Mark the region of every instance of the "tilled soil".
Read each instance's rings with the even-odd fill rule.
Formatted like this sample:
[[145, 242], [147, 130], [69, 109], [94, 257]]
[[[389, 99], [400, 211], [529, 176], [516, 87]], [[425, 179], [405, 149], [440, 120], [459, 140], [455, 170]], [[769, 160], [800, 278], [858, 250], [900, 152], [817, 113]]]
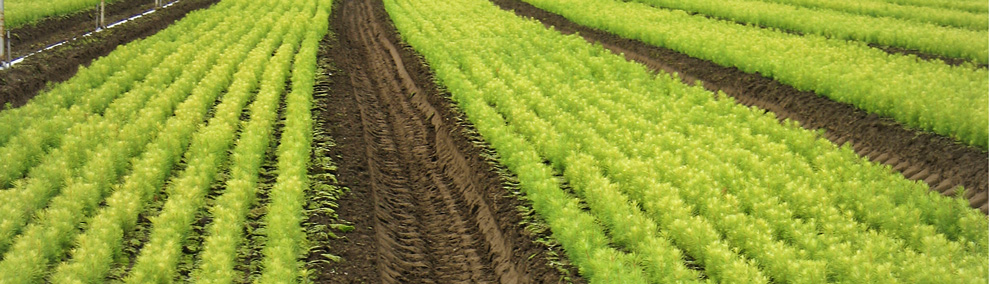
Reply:
[[875, 162], [889, 165], [909, 179], [925, 182], [934, 190], [947, 195], [955, 194], [955, 188], [961, 185], [966, 189], [965, 195], [973, 207], [988, 213], [988, 152], [960, 144], [947, 137], [910, 129], [890, 119], [867, 113], [849, 104], [839, 103], [811, 92], [802, 92], [756, 73], [748, 74], [736, 68], [725, 67], [671, 50], [624, 38], [599, 30], [579, 25], [559, 15], [542, 10], [520, 0], [491, 0], [505, 10], [512, 10], [518, 15], [534, 19], [565, 34], [578, 33], [588, 41], [599, 43], [616, 54], [624, 54], [627, 60], [639, 62], [658, 72], [677, 73], [685, 83], [692, 84], [698, 80], [702, 81], [705, 88], [714, 91], [720, 90], [745, 105], [758, 107], [776, 114], [778, 118], [797, 121], [806, 129], [825, 129], [825, 138], [839, 145], [849, 142], [858, 154]]
[[[15, 107], [22, 106], [50, 84], [64, 81], [75, 75], [80, 65], [87, 65], [95, 59], [108, 54], [120, 45], [152, 35], [165, 28], [191, 11], [208, 7], [220, 0], [183, 0], [165, 9], [96, 34], [85, 40], [78, 40], [32, 56], [12, 68], [0, 71], [0, 107], [8, 103]], [[66, 17], [60, 17], [44, 20], [36, 24], [11, 30], [13, 48], [15, 57], [24, 55], [52, 44], [79, 36], [93, 30], [95, 25], [93, 12], [82, 12]], [[124, 0], [107, 6], [106, 20], [108, 24], [141, 13], [153, 7], [153, 1], [131, 0]]]
[[337, 0], [331, 20], [332, 36], [329, 49], [321, 55], [321, 62], [332, 62], [330, 97], [322, 107], [329, 123], [329, 132], [336, 141], [338, 177], [341, 184], [350, 188], [351, 194], [340, 200], [339, 219], [355, 223], [356, 229], [330, 245], [344, 260], [329, 271], [318, 271], [317, 282], [346, 283], [556, 283], [563, 276], [549, 266], [545, 256], [548, 249], [533, 242], [535, 237], [524, 230], [517, 207], [521, 204], [503, 188], [504, 182], [490, 161], [482, 156], [483, 149], [465, 133], [470, 126], [455, 110], [447, 96], [438, 92], [428, 68], [412, 50], [401, 42], [380, 1]]

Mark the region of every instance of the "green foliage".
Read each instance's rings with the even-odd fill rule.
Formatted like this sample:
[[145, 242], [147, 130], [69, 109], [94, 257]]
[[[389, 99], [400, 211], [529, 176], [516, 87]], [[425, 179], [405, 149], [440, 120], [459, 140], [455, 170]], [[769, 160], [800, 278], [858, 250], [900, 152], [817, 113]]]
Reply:
[[[295, 49], [302, 39], [301, 33], [310, 29], [304, 25], [299, 25], [286, 36], [286, 41], [267, 65], [258, 98], [252, 106], [251, 115], [252, 119], [248, 122], [234, 151], [232, 172], [234, 176], [227, 184], [227, 191], [218, 199], [218, 205], [211, 209], [215, 219], [206, 242], [206, 249], [203, 254], [203, 261], [194, 279], [206, 283], [228, 283], [233, 280], [236, 249], [242, 237], [240, 233], [247, 215], [247, 210], [253, 202], [258, 175], [276, 118], [278, 103], [285, 88], [284, 82], [287, 78]], [[310, 12], [295, 14], [295, 21], [305, 21], [311, 17]], [[305, 58], [300, 52], [297, 57]], [[315, 7], [310, 5], [307, 9], [311, 10]], [[310, 60], [316, 60], [313, 53]]]
[[328, 31], [327, 19], [330, 12], [330, 2], [325, 2], [313, 3], [308, 7], [316, 13], [311, 17], [302, 17], [296, 21], [310, 24], [300, 26], [305, 27], [305, 35], [297, 34], [296, 37], [302, 37], [303, 44], [295, 58], [292, 74], [292, 90], [286, 97], [285, 124], [277, 151], [278, 159], [278, 175], [270, 196], [269, 214], [265, 215], [266, 231], [266, 243], [263, 249], [263, 269], [259, 283], [299, 283], [308, 279], [308, 273], [300, 260], [308, 251], [307, 237], [302, 227], [304, 216], [305, 192], [309, 187], [308, 173], [313, 135], [312, 104], [316, 72], [316, 58], [319, 42]]
[[[522, 20], [483, 1], [392, 1], [385, 1], [387, 10], [406, 41], [424, 55], [442, 83], [485, 139], [497, 150], [502, 163], [519, 176], [520, 186], [581, 273], [593, 283], [692, 281], [693, 272], [682, 269], [685, 255], [699, 263], [710, 280], [731, 283], [777, 282], [796, 283], [846, 282], [855, 283], [948, 281], [961, 283], [987, 281], [987, 224], [983, 215], [957, 200], [932, 194], [925, 185], [909, 181], [886, 168], [863, 160], [847, 148], [839, 148], [792, 123], [779, 124], [773, 115], [744, 107], [723, 96], [685, 85], [670, 76], [653, 76], [648, 70], [574, 36], [562, 36], [536, 22]], [[599, 18], [609, 11], [569, 1], [566, 9], [589, 10]]]
[[988, 13], [988, 4], [986, 1], [976, 0], [900, 0], [881, 0], [881, 1], [908, 6], [931, 7], [964, 11], [973, 13], [984, 14]]
[[[15, 135], [36, 124], [45, 123], [54, 116], [63, 115], [68, 109], [73, 107], [90, 114], [101, 114], [105, 110], [97, 106], [104, 106], [128, 90], [136, 83], [135, 79], [143, 78], [161, 66], [164, 56], [171, 54], [185, 41], [179, 41], [180, 38], [188, 38], [194, 28], [206, 28], [211, 26], [198, 26], [199, 21], [179, 21], [167, 29], [161, 31], [152, 37], [136, 40], [116, 48], [114, 52], [98, 59], [88, 66], [81, 66], [75, 75], [64, 83], [56, 85], [52, 90], [42, 93], [32, 98], [30, 103], [18, 108], [0, 111], [0, 146], [16, 137]], [[187, 18], [200, 18], [205, 15], [201, 10], [188, 13]], [[38, 134], [53, 135], [43, 131]], [[122, 92], [110, 92], [114, 89]], [[162, 75], [171, 74], [165, 71]]]
[[[61, 283], [102, 283], [122, 252], [124, 235], [136, 226], [138, 215], [154, 202], [167, 197], [160, 212], [153, 217], [148, 242], [142, 245], [133, 265], [120, 277], [128, 283], [159, 283], [175, 281], [179, 262], [192, 263], [192, 255], [182, 255], [197, 212], [206, 205], [205, 195], [233, 152], [227, 191], [210, 211], [213, 219], [192, 277], [203, 282], [230, 282], [247, 208], [252, 204], [259, 168], [269, 143], [291, 68], [294, 92], [287, 98], [294, 138], [284, 152], [308, 151], [308, 123], [309, 99], [314, 82], [316, 47], [327, 29], [329, 1], [230, 1], [193, 13], [154, 36], [127, 45], [81, 69], [75, 77], [30, 101], [25, 107], [0, 112], [0, 122], [11, 122], [0, 127], [0, 154], [7, 162], [0, 164], [0, 185], [14, 187], [0, 192], [0, 254], [0, 283], [32, 283], [42, 281]], [[270, 245], [272, 251], [288, 251], [294, 258], [305, 252], [285, 243]], [[241, 113], [249, 102], [250, 120], [241, 123]], [[309, 164], [292, 153], [287, 163]], [[282, 202], [283, 210], [293, 213], [292, 203]], [[291, 217], [282, 222], [279, 226], [292, 226]], [[52, 264], [68, 254], [67, 262]], [[175, 170], [181, 158], [185, 168]], [[286, 263], [284, 259], [273, 258], [275, 262]]]
[[[124, 53], [132, 55], [138, 59], [132, 61], [134, 72], [118, 72], [103, 81], [101, 86], [85, 90], [83, 83], [71, 81], [52, 91], [59, 94], [45, 94], [49, 96], [55, 95], [88, 96], [66, 108], [56, 107], [40, 108], [30, 104], [21, 111], [31, 113], [26, 117], [17, 113], [4, 113], [3, 120], [12, 123], [1, 130], [5, 134], [6, 142], [0, 150], [0, 156], [6, 161], [19, 161], [0, 164], [0, 187], [6, 187], [11, 181], [21, 177], [25, 171], [41, 162], [45, 162], [58, 154], [79, 152], [68, 149], [62, 149], [58, 152], [46, 153], [50, 148], [58, 148], [64, 139], [67, 145], [74, 136], [62, 134], [76, 132], [73, 127], [82, 127], [76, 124], [91, 125], [102, 123], [105, 121], [126, 123], [134, 119], [135, 115], [157, 90], [153, 89], [171, 83], [182, 69], [178, 68], [179, 64], [169, 65], [161, 65], [161, 63], [173, 63], [191, 59], [193, 57], [165, 59], [169, 52], [173, 52], [179, 44], [164, 42], [161, 46], [163, 53], [156, 52], [140, 55], [127, 52], [131, 49], [124, 48]], [[74, 168], [79, 165], [73, 163], [82, 159], [69, 157], [60, 167]], [[104, 139], [99, 137], [82, 138], [82, 140], [99, 142]], [[149, 77], [145, 82], [141, 81], [153, 71], [157, 71], [160, 76]], [[46, 115], [33, 115], [38, 111], [49, 111]], [[93, 134], [103, 134], [100, 130]]]
[[[283, 37], [269, 36], [270, 40], [263, 44], [268, 46], [281, 45], [270, 59], [267, 54], [257, 53], [255, 58], [267, 60], [267, 63], [247, 65], [248, 75], [235, 77], [242, 78], [258, 78], [259, 68], [250, 68], [257, 66], [264, 67], [259, 83], [249, 82], [237, 86], [226, 94], [207, 126], [199, 130], [193, 138], [189, 151], [184, 155], [188, 167], [165, 189], [169, 197], [160, 214], [153, 219], [154, 227], [148, 243], [143, 247], [125, 283], [160, 283], [169, 282], [176, 277], [176, 265], [182, 254], [181, 244], [191, 228], [196, 211], [204, 206], [206, 194], [221, 165], [225, 163], [239, 125], [241, 112], [247, 102], [253, 99], [253, 103], [249, 106], [251, 118], [245, 125], [242, 135], [233, 151], [238, 159], [232, 169], [234, 188], [227, 189], [239, 190], [237, 183], [247, 182], [248, 176], [256, 178], [268, 137], [260, 128], [270, 129], [274, 122], [279, 101], [293, 54], [299, 42], [297, 35], [303, 26], [289, 29], [290, 20], [281, 20], [272, 30], [270, 35], [287, 35]], [[256, 156], [252, 160], [245, 160], [248, 153]], [[230, 248], [228, 256], [234, 255]], [[237, 231], [241, 226], [236, 226], [233, 231]], [[224, 274], [230, 271], [217, 271]]]
[[[2, 233], [11, 236], [3, 238], [4, 252], [8, 245], [14, 245], [0, 264], [0, 282], [13, 283], [36, 280], [46, 263], [63, 251], [78, 223], [88, 216], [110, 191], [118, 176], [128, 168], [128, 160], [137, 154], [157, 134], [157, 130], [192, 87], [192, 80], [199, 78], [217, 57], [218, 53], [207, 53], [197, 57], [195, 50], [189, 49], [184, 52], [175, 53], [164, 60], [165, 66], [187, 64], [195, 58], [199, 68], [190, 70], [163, 90], [152, 87], [139, 89], [144, 93], [161, 92], [145, 105], [143, 96], [128, 96], [120, 100], [103, 116], [91, 116], [85, 122], [73, 126], [64, 136], [65, 144], [48, 156], [41, 166], [34, 169], [23, 187], [4, 192], [4, 198], [21, 198], [8, 200], [0, 210], [14, 209], [21, 210], [4, 216]], [[37, 221], [30, 224], [17, 238], [13, 237], [26, 222], [26, 210], [29, 204], [44, 204], [53, 194], [59, 194], [48, 203], [45, 211], [38, 213]], [[195, 36], [188, 36], [183, 42], [190, 45], [199, 44], [204, 46], [213, 44], [217, 37], [206, 38], [194, 43]], [[140, 114], [135, 120], [122, 120], [117, 112], [127, 112], [128, 107], [130, 115]], [[155, 78], [144, 81], [160, 87], [162, 78]], [[215, 25], [217, 21], [208, 21], [205, 26]], [[168, 69], [156, 70], [167, 74]], [[73, 168], [81, 164], [81, 168], [77, 170]], [[73, 173], [78, 176], [70, 179]], [[59, 181], [65, 184], [52, 184]]]
[[892, 18], [852, 15], [841, 12], [766, 2], [759, 0], [690, 1], [686, 0], [634, 0], [658, 7], [676, 9], [703, 14], [745, 23], [837, 39], [854, 40], [867, 43], [897, 47], [953, 58], [960, 58], [985, 64], [989, 61], [987, 52], [990, 48], [990, 37], [988, 37], [985, 16], [982, 29], [973, 30], [944, 27], [932, 24], [912, 22]]
[[[107, 205], [87, 222], [91, 228], [74, 237], [79, 244], [75, 249], [71, 260], [59, 266], [52, 278], [54, 282], [97, 282], [102, 280], [110, 265], [109, 260], [120, 253], [120, 243], [124, 233], [134, 226], [137, 215], [163, 184], [174, 166], [193, 138], [193, 134], [200, 126], [207, 111], [223, 91], [237, 92], [237, 88], [250, 88], [250, 84], [239, 83], [253, 78], [247, 75], [255, 73], [254, 68], [248, 68], [250, 63], [257, 63], [266, 56], [270, 56], [274, 43], [256, 48], [248, 43], [258, 43], [269, 32], [264, 21], [260, 21], [256, 29], [241, 28], [230, 31], [229, 40], [240, 39], [241, 43], [226, 51], [222, 59], [214, 65], [206, 64], [202, 65], [213, 69], [206, 76], [196, 79], [201, 81], [192, 88], [191, 95], [175, 110], [175, 115], [159, 128], [162, 134], [146, 146], [146, 151], [135, 161], [132, 172], [124, 178], [124, 183], [105, 200]], [[238, 102], [232, 95], [217, 107], [229, 109]], [[237, 80], [230, 78], [239, 65], [245, 78]], [[219, 17], [230, 21], [236, 21], [239, 17]], [[239, 104], [244, 105], [242, 97]]]
[[841, 1], [825, 0], [762, 0], [766, 2], [785, 4], [810, 8], [825, 9], [853, 14], [877, 17], [888, 17], [912, 21], [920, 23], [930, 23], [948, 27], [963, 28], [978, 31], [986, 31], [988, 27], [988, 19], [985, 15], [986, 9], [981, 12], [971, 12], [932, 7], [900, 5], [879, 0], [845, 0]]
[[[43, 1], [29, 0], [5, 0], [6, 12], [7, 28], [15, 28], [36, 22], [46, 18], [68, 15], [88, 9], [92, 10], [100, 4], [100, 0], [47, 0]], [[107, 5], [120, 0], [106, 0]]]
[[[920, 60], [912, 56], [891, 55], [861, 43], [810, 35], [801, 36], [710, 19], [700, 15], [689, 15], [682, 11], [672, 11], [654, 8], [643, 4], [585, 0], [572, 1], [550, 0], [525, 0], [533, 5], [560, 14], [577, 23], [594, 27], [625, 37], [668, 48], [725, 66], [735, 67], [749, 73], [757, 72], [803, 91], [812, 91], [836, 101], [851, 104], [868, 112], [890, 117], [908, 126], [948, 136], [967, 144], [985, 149], [990, 138], [986, 120], [990, 113], [990, 102], [987, 95], [990, 76], [986, 70], [967, 66], [949, 66], [943, 63]], [[981, 52], [986, 56], [986, 47]]]

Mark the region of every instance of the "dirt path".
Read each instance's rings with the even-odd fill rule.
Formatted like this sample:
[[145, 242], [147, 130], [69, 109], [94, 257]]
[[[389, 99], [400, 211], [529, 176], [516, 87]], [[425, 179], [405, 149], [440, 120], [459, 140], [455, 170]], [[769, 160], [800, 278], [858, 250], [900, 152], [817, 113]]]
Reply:
[[869, 114], [851, 105], [839, 103], [809, 92], [803, 92], [758, 74], [748, 74], [735, 68], [728, 68], [667, 49], [653, 46], [576, 24], [560, 16], [540, 9], [518, 0], [491, 0], [497, 5], [507, 10], [513, 10], [518, 15], [535, 19], [565, 34], [578, 33], [590, 42], [597, 42], [617, 54], [624, 54], [627, 59], [641, 63], [658, 72], [678, 73], [684, 82], [691, 84], [700, 79], [708, 90], [720, 90], [733, 97], [740, 103], [773, 112], [782, 119], [786, 118], [800, 122], [803, 127], [810, 129], [826, 129], [825, 137], [837, 144], [850, 143], [858, 154], [876, 162], [889, 165], [909, 179], [923, 181], [939, 192], [952, 195], [955, 187], [961, 185], [967, 188], [965, 194], [973, 207], [987, 214], [988, 164], [988, 152], [954, 143], [951, 139], [933, 134], [908, 129], [893, 120]]
[[522, 227], [516, 208], [519, 204], [503, 187], [503, 182], [489, 161], [481, 156], [481, 150], [466, 136], [462, 118], [451, 110], [451, 102], [436, 91], [429, 70], [413, 52], [401, 42], [379, 1], [339, 0], [335, 4], [331, 23], [335, 37], [326, 58], [334, 65], [330, 98], [325, 106], [330, 123], [330, 132], [337, 142], [339, 181], [351, 189], [351, 194], [340, 200], [339, 218], [355, 223], [356, 229], [331, 245], [345, 260], [330, 271], [322, 271], [318, 282], [347, 283], [553, 283], [562, 277], [548, 266], [542, 255], [548, 250], [535, 244]]
[[[0, 71], [0, 107], [9, 102], [14, 107], [19, 107], [35, 96], [50, 83], [62, 82], [74, 76], [80, 65], [87, 65], [94, 59], [106, 55], [115, 50], [117, 46], [152, 35], [165, 28], [191, 11], [208, 7], [220, 0], [183, 0], [168, 8], [113, 28], [109, 31], [96, 34], [90, 38], [69, 43], [30, 57], [23, 62], [10, 69]], [[83, 12], [64, 18], [56, 18], [43, 21], [35, 25], [14, 29], [12, 33], [15, 57], [35, 51], [44, 47], [91, 31], [95, 25], [92, 13]], [[107, 6], [107, 23], [123, 19], [152, 8], [154, 2], [137, 0], [125, 0]]]

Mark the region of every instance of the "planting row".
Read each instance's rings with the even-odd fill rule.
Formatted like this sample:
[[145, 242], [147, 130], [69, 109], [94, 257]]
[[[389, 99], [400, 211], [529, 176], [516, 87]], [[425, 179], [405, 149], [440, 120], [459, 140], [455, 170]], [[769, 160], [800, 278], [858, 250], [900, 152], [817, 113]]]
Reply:
[[826, 9], [854, 14], [878, 17], [887, 17], [914, 21], [921, 23], [930, 23], [950, 27], [956, 27], [979, 31], [988, 29], [988, 20], [985, 15], [986, 11], [985, 6], [982, 12], [971, 12], [940, 8], [903, 5], [876, 0], [842, 0], [838, 1], [832, 0], [763, 0], [767, 2], [785, 4], [809, 8]]
[[[0, 191], [0, 255], [0, 283], [32, 283], [44, 280], [59, 283], [103, 283], [112, 267], [118, 265], [126, 236], [154, 201], [164, 199], [163, 208], [150, 215], [150, 232], [123, 281], [131, 283], [170, 282], [177, 279], [224, 283], [246, 275], [234, 270], [248, 208], [253, 207], [260, 168], [276, 128], [280, 105], [284, 105], [287, 121], [279, 142], [277, 193], [272, 193], [265, 224], [267, 228], [262, 279], [266, 282], [292, 282], [299, 281], [305, 237], [301, 228], [302, 194], [308, 187], [306, 172], [309, 163], [310, 109], [317, 45], [325, 33], [330, 1], [256, 1], [226, 0], [207, 10], [194, 12], [159, 34], [124, 46], [21, 108], [0, 113], [4, 119], [33, 120], [25, 126], [6, 128], [13, 137], [4, 142], [4, 150], [41, 137], [44, 143], [31, 150], [30, 159], [5, 160], [7, 188]], [[208, 211], [210, 217], [202, 250], [190, 275], [180, 275], [177, 267], [199, 212]], [[212, 186], [223, 190], [208, 209], [206, 200]], [[286, 84], [291, 78], [292, 90], [286, 97]]]
[[[500, 156], [499, 160], [519, 177], [521, 187], [581, 273], [595, 283], [663, 283], [700, 281], [704, 277], [721, 282], [855, 283], [944, 281], [961, 283], [987, 281], [987, 226], [984, 216], [960, 199], [948, 198], [929, 191], [926, 185], [909, 181], [885, 168], [861, 159], [847, 147], [840, 148], [793, 124], [781, 125], [772, 115], [738, 105], [729, 98], [680, 83], [675, 77], [652, 75], [648, 70], [574, 36], [563, 36], [533, 21], [523, 20], [482, 0], [434, 1], [387, 1], [386, 8], [405, 40], [424, 56], [459, 106]], [[612, 11], [591, 9], [601, 16]], [[575, 4], [574, 9], [591, 8]]]
[[[14, 28], [33, 23], [49, 17], [54, 17], [68, 15], [82, 10], [91, 9], [100, 4], [102, 0], [48, 0], [44, 1], [28, 0], [5, 0], [6, 20], [6, 28]], [[121, 0], [105, 0], [107, 4]]]
[[988, 12], [988, 4], [986, 1], [974, 0], [961, 0], [963, 1], [955, 0], [880, 0], [880, 1], [902, 5], [909, 6], [928, 7], [932, 7], [957, 10], [974, 13], [985, 14]]
[[854, 15], [836, 11], [807, 8], [784, 4], [770, 3], [759, 0], [700, 1], [678, 0], [636, 0], [640, 2], [662, 8], [667, 8], [699, 13], [738, 22], [763, 26], [838, 39], [855, 40], [867, 43], [898, 47], [953, 58], [961, 58], [985, 64], [989, 61], [987, 51], [990, 47], [985, 20], [982, 29], [974, 30], [945, 27], [932, 24], [920, 23], [891, 18]]
[[264, 253], [262, 283], [287, 283], [308, 275], [298, 259], [309, 250], [304, 241], [306, 237], [301, 226], [304, 219], [303, 210], [305, 190], [310, 187], [307, 173], [313, 136], [313, 124], [311, 116], [311, 110], [317, 65], [316, 60], [319, 42], [328, 31], [328, 17], [330, 1], [323, 1], [321, 11], [309, 20], [310, 26], [303, 40], [303, 45], [296, 56], [293, 67], [291, 91], [286, 98], [285, 124], [278, 149], [278, 177], [270, 195], [269, 212], [265, 219], [268, 233]]
[[688, 55], [752, 73], [757, 72], [803, 91], [812, 91], [836, 101], [851, 104], [868, 112], [892, 118], [908, 126], [937, 133], [983, 149], [987, 149], [988, 133], [986, 118], [990, 112], [987, 94], [990, 77], [986, 69], [973, 68], [969, 66], [951, 66], [938, 62], [919, 60], [911, 56], [891, 55], [862, 43], [821, 37], [816, 35], [801, 36], [711, 19], [698, 15], [689, 15], [683, 12], [655, 8], [644, 4], [615, 1], [597, 1], [525, 0], [535, 6], [561, 15], [577, 23], [611, 32], [620, 36], [671, 49]]

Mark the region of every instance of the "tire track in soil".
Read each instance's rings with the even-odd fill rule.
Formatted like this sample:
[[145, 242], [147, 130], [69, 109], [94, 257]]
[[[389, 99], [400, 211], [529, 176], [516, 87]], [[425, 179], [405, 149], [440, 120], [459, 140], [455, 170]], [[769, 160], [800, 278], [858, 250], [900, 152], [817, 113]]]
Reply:
[[535, 7], [519, 0], [491, 0], [495, 5], [524, 17], [534, 19], [564, 34], [577, 33], [591, 43], [597, 43], [616, 54], [624, 55], [627, 60], [638, 62], [658, 72], [677, 73], [684, 82], [691, 85], [700, 80], [705, 88], [712, 91], [722, 91], [743, 105], [756, 107], [775, 113], [780, 120], [789, 119], [799, 122], [806, 129], [825, 129], [825, 138], [838, 145], [849, 143], [858, 155], [889, 166], [910, 180], [923, 181], [932, 189], [945, 195], [955, 195], [957, 186], [963, 186], [967, 190], [963, 193], [972, 207], [988, 214], [988, 152], [960, 144], [949, 138], [931, 133], [909, 129], [891, 119], [867, 113], [851, 105], [837, 102], [811, 92], [802, 92], [756, 73], [748, 74], [736, 68], [722, 67], [712, 62], [696, 58], [668, 49], [654, 46], [577, 24], [561, 16]]
[[520, 204], [503, 189], [501, 179], [478, 149], [462, 134], [465, 126], [458, 123], [450, 102], [436, 91], [427, 67], [409, 48], [402, 44], [381, 3], [377, 1], [337, 0], [331, 17], [334, 39], [328, 52], [337, 68], [332, 74], [331, 98], [326, 102], [325, 116], [330, 116], [331, 134], [338, 141], [339, 167], [338, 178], [352, 193], [340, 200], [339, 219], [355, 222], [356, 229], [331, 245], [345, 260], [330, 271], [323, 271], [318, 277], [320, 282], [423, 283], [536, 283], [557, 282], [562, 276], [550, 267], [542, 256], [547, 250], [536, 245], [524, 230], [515, 207]]

